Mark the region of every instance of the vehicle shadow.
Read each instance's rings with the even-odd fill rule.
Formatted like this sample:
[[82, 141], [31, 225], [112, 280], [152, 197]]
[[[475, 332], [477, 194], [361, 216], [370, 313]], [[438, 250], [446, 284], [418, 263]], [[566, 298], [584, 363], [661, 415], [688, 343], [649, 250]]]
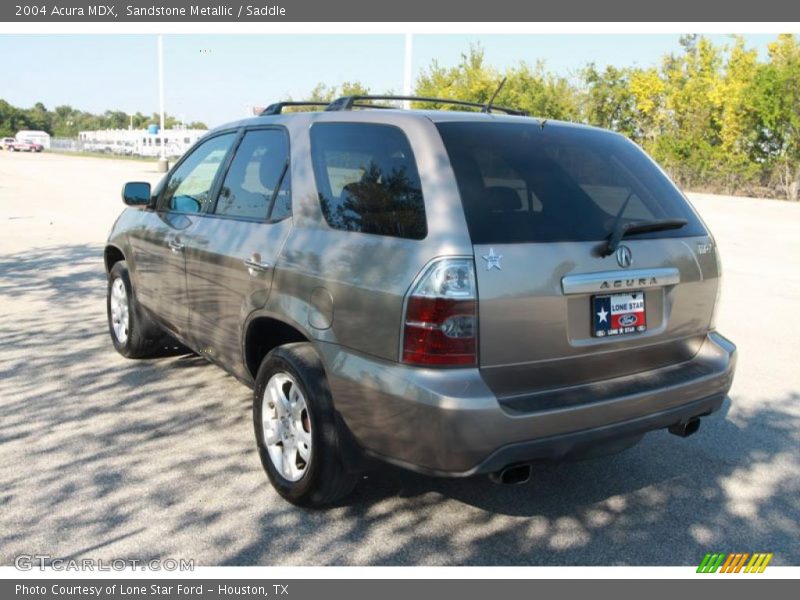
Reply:
[[[787, 415], [786, 408], [797, 406], [800, 394], [792, 393], [748, 417], [727, 418], [730, 401], [716, 414], [705, 420], [697, 436], [682, 440], [663, 431], [648, 434], [641, 444], [618, 455], [565, 463], [534, 465], [530, 483], [513, 486], [494, 485], [485, 477], [453, 480], [430, 478], [387, 466], [368, 475], [354, 494], [333, 512], [337, 520], [352, 525], [346, 533], [315, 550], [331, 564], [359, 563], [342, 550], [365, 543], [374, 544], [378, 551], [369, 564], [582, 565], [696, 565], [707, 551], [737, 548], [776, 552], [776, 564], [795, 564], [800, 555], [794, 542], [800, 520], [797, 449], [800, 417]], [[289, 531], [280, 531], [273, 520], [262, 519], [263, 537], [225, 564], [259, 564], [269, 556], [281, 555]]]
[[704, 420], [698, 434], [683, 440], [660, 431], [646, 436], [641, 444], [619, 455], [572, 463], [536, 465], [529, 484], [510, 487], [494, 485], [484, 477], [460, 480], [435, 479], [384, 466], [369, 473], [351, 497], [327, 510], [301, 510], [283, 501], [269, 486], [254, 448], [250, 390], [201, 358], [190, 354], [129, 362], [114, 352], [107, 334], [102, 246], [74, 245], [41, 248], [0, 258], [0, 564], [10, 565], [17, 554], [45, 553], [55, 557], [132, 558], [184, 557], [206, 565], [310, 564], [317, 565], [608, 565], [692, 565], [708, 551], [774, 551], [774, 564], [798, 564], [800, 553], [796, 540], [800, 532], [800, 393], [760, 398], [733, 397], [720, 412]]

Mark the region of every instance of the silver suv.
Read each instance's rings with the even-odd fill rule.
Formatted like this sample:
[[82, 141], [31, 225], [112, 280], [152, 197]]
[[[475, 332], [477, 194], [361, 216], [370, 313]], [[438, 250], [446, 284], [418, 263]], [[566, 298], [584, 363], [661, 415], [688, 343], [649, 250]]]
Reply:
[[533, 461], [572, 459], [618, 451], [634, 444], [648, 431], [665, 428], [682, 437], [696, 432], [700, 418], [719, 409], [733, 381], [736, 347], [715, 330], [714, 315], [720, 287], [720, 264], [713, 237], [680, 191], [643, 151], [620, 135], [595, 128], [527, 117], [514, 110], [461, 102], [465, 111], [387, 109], [385, 97], [346, 97], [317, 112], [282, 113], [288, 102], [270, 106], [261, 116], [219, 127], [197, 143], [152, 191], [147, 183], [127, 183], [122, 194], [127, 207], [113, 227], [106, 249], [109, 330], [116, 350], [130, 358], [152, 356], [175, 339], [254, 388], [254, 426], [261, 461], [274, 487], [289, 502], [324, 506], [346, 495], [376, 458], [426, 474], [455, 477], [485, 473], [504, 483], [526, 481]]

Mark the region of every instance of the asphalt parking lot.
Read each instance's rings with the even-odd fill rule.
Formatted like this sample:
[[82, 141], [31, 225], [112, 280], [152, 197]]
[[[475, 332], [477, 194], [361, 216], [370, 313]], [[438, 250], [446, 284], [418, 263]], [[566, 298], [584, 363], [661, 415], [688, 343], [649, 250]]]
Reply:
[[102, 249], [107, 232], [122, 207], [118, 194], [124, 180], [158, 180], [154, 165], [133, 161], [0, 152], [0, 565], [11, 565], [18, 554], [44, 554], [64, 558], [192, 558], [200, 565], [369, 565], [697, 565], [707, 551], [774, 552], [773, 564], [800, 564], [800, 215], [800, 204], [693, 194], [695, 205], [714, 233], [722, 253], [725, 280], [717, 328], [739, 345], [738, 373], [723, 411], [703, 421], [699, 434], [684, 440], [660, 431], [649, 435], [636, 447], [614, 457], [535, 468], [527, 485], [500, 488], [484, 478], [452, 481], [432, 479], [389, 468], [369, 476], [346, 504], [327, 511], [307, 512], [288, 505], [272, 491], [261, 469], [253, 438], [249, 389], [194, 355], [128, 362], [113, 351], [106, 328]]

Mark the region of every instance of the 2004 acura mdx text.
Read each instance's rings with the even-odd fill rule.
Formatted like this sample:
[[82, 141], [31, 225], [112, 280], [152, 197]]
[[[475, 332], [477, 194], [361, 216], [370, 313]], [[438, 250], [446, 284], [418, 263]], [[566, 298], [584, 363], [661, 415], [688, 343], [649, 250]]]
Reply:
[[511, 109], [461, 103], [462, 111], [371, 108], [392, 98], [350, 96], [315, 112], [283, 112], [290, 103], [273, 104], [260, 116], [217, 128], [196, 144], [152, 191], [147, 183], [126, 183], [123, 194], [127, 207], [113, 227], [104, 255], [108, 276], [108, 323], [114, 346], [124, 357], [147, 357], [177, 339], [254, 388], [254, 429], [263, 466], [278, 493], [297, 505], [326, 505], [346, 495], [376, 458], [423, 473], [456, 477], [487, 473], [503, 483], [526, 480], [533, 461], [577, 458], [622, 450], [636, 443], [647, 431], [664, 428], [684, 437], [697, 430], [700, 418], [719, 409], [732, 383], [736, 347], [715, 330], [714, 316], [720, 284], [720, 266], [713, 238], [694, 210], [658, 166], [634, 144], [618, 134], [589, 127], [530, 118]]

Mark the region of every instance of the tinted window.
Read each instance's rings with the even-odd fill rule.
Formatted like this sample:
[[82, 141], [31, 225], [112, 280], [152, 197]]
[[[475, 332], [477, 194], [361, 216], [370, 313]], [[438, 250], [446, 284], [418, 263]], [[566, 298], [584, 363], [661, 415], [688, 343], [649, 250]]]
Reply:
[[677, 189], [640, 149], [620, 136], [604, 131], [556, 125], [545, 126], [502, 123], [451, 123], [437, 124], [455, 173], [472, 241], [477, 244], [527, 242], [590, 241], [605, 239], [612, 229], [615, 216], [627, 200], [622, 222], [647, 219], [685, 218], [690, 222], [681, 229], [643, 234], [636, 237], [674, 237], [706, 234], [705, 230]]
[[181, 212], [201, 212], [209, 201], [209, 196], [215, 177], [231, 146], [236, 136], [235, 132], [214, 137], [201, 144], [185, 159], [171, 175], [164, 192], [163, 206], [170, 210]]
[[312, 160], [323, 213], [329, 225], [337, 229], [421, 240], [428, 233], [420, 181], [414, 157], [407, 139], [401, 130], [392, 126], [369, 124], [328, 123], [314, 125], [311, 130]]
[[288, 142], [284, 131], [275, 129], [250, 131], [245, 134], [230, 165], [218, 198], [215, 214], [263, 220], [267, 219], [272, 202], [288, 164]]
[[279, 221], [291, 216], [292, 207], [291, 200], [291, 181], [290, 170], [287, 169], [282, 181], [273, 205], [272, 211], [270, 214], [270, 221]]

